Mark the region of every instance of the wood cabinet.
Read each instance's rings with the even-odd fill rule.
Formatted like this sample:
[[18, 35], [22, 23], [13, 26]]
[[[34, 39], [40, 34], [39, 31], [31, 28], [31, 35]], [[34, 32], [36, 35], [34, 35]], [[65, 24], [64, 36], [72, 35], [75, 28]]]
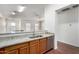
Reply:
[[44, 39], [40, 39], [40, 44], [39, 42], [40, 46], [39, 44], [40, 53], [42, 53], [46, 52], [46, 48], [47, 44], [46, 38], [42, 38]]
[[14, 49], [16, 50], [12, 50], [5, 53], [7, 54], [18, 54], [18, 49]]
[[22, 54], [29, 54], [29, 47], [22, 47], [19, 49], [19, 53]]
[[38, 54], [42, 53], [40, 54], [44, 53], [54, 47], [54, 36], [50, 36], [50, 37], [38, 39], [27, 42], [14, 45], [3, 48], [0, 49], [0, 53], [3, 54]]
[[29, 43], [27, 42], [23, 45], [22, 43], [19, 49], [19, 54], [29, 54]]
[[34, 40], [36, 41], [31, 41], [30, 44], [30, 54], [38, 54], [39, 52], [39, 40]]
[[4, 51], [3, 54], [18, 54], [18, 48], [17, 47], [19, 46], [16, 45], [11, 46], [5, 47], [3, 51]]
[[11, 46], [6, 47], [2, 49], [3, 52], [1, 53], [8, 54], [29, 54], [29, 46], [28, 48], [29, 44], [27, 41], [27, 43], [23, 43]]

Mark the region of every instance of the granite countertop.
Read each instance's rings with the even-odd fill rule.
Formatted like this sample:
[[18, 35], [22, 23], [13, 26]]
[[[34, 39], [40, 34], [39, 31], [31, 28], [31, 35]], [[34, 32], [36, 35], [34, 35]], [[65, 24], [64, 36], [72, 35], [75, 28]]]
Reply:
[[53, 34], [45, 34], [41, 37], [33, 38], [26, 37], [17, 39], [13, 39], [7, 40], [5, 39], [4, 41], [0, 42], [0, 48], [3, 48], [8, 46], [17, 44], [25, 42], [29, 42], [30, 41], [39, 39], [51, 36], [55, 35]]

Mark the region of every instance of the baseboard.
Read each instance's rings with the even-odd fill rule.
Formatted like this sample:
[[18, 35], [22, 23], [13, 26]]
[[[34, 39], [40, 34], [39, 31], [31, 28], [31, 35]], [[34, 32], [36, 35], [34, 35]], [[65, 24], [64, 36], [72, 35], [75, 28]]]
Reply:
[[57, 42], [57, 46], [58, 48], [56, 49], [61, 50], [67, 52], [65, 53], [74, 54], [79, 54], [79, 47], [77, 47], [70, 45], [69, 44], [58, 41]]

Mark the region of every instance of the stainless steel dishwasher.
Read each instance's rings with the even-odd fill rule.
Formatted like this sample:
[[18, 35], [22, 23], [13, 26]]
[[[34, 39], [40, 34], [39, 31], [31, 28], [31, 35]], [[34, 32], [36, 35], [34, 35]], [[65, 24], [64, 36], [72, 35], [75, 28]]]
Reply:
[[48, 39], [47, 42], [47, 50], [54, 49], [54, 36], [51, 36], [46, 39]]

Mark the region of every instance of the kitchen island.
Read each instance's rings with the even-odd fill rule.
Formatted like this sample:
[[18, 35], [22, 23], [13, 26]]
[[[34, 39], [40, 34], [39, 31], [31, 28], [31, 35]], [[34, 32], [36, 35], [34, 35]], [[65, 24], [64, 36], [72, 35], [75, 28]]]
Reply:
[[[15, 39], [8, 39], [10, 40], [6, 39], [0, 43], [0, 53], [3, 54], [42, 54], [48, 51], [49, 50], [54, 48], [54, 34], [42, 34], [42, 36], [38, 37], [26, 37], [28, 36], [24, 37], [23, 37]], [[0, 38], [0, 40], [1, 40], [1, 39]]]

